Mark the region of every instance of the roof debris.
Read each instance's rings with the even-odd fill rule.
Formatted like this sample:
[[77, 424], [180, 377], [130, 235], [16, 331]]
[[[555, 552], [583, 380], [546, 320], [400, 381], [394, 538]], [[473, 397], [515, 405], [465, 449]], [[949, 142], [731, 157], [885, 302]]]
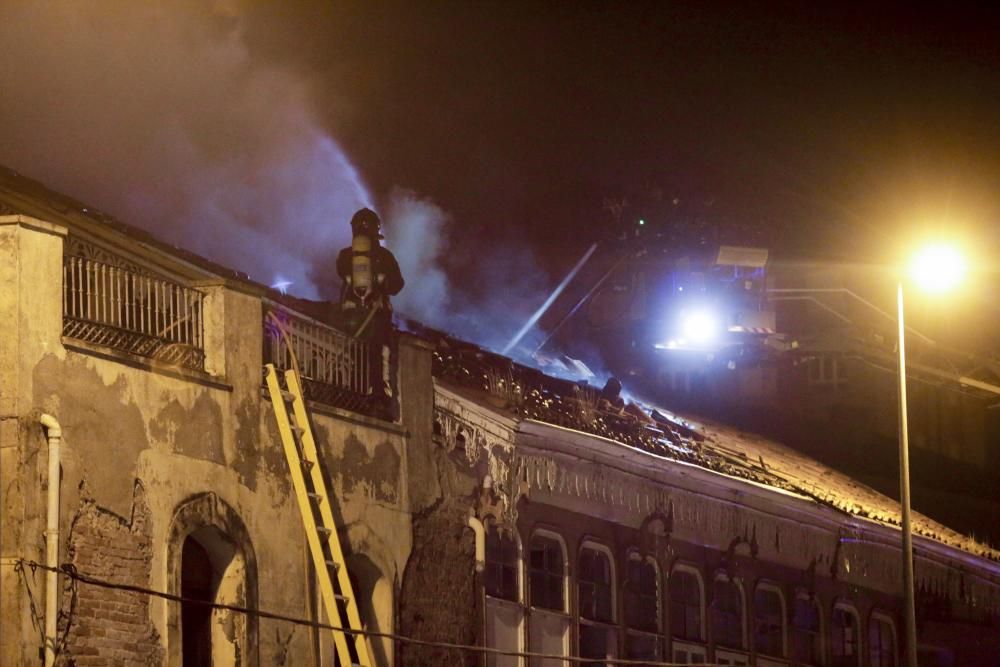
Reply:
[[[407, 326], [434, 345], [433, 374], [440, 381], [482, 392], [484, 401], [516, 418], [540, 421], [605, 438], [665, 459], [693, 464], [712, 471], [802, 495], [843, 512], [893, 526], [900, 526], [900, 509], [898, 503], [851, 478], [775, 441], [719, 424], [681, 417], [664, 409], [631, 401], [620, 409], [601, 399], [599, 387], [553, 377], [448, 334], [411, 322]], [[920, 514], [913, 513], [913, 533], [999, 563], [1000, 552]]]

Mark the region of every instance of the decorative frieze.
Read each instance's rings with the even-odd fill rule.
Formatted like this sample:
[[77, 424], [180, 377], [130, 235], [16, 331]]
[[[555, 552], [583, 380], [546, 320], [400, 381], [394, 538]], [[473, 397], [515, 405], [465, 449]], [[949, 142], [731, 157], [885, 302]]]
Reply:
[[[801, 569], [807, 572], [889, 592], [901, 589], [900, 549], [877, 523], [867, 528], [864, 520], [846, 516], [817, 521], [819, 508], [804, 507], [807, 516], [787, 516], [748, 505], [743, 499], [725, 495], [721, 485], [717, 494], [653, 480], [634, 473], [560, 452], [515, 446], [516, 426], [476, 411], [457, 396], [439, 391], [436, 395], [436, 415], [439, 434], [449, 452], [462, 445], [469, 466], [485, 463], [492, 482], [490, 515], [500, 512], [506, 522], [516, 523], [519, 496], [540, 495], [545, 501], [638, 527], [646, 525], [651, 516], [658, 516], [666, 533], [660, 540], [674, 538], [713, 547], [725, 554], [740, 553]], [[923, 590], [935, 592], [992, 610], [1000, 609], [1000, 581], [996, 578], [965, 573], [960, 562], [941, 560], [918, 548], [915, 569], [917, 585]], [[809, 503], [808, 498], [789, 498], [790, 503]]]

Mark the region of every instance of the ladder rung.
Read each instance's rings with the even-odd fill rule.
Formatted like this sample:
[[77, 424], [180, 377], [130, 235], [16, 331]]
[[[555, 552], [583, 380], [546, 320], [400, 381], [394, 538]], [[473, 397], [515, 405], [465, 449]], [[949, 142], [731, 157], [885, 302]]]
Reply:
[[351, 598], [348, 597], [343, 595], [338, 594], [334, 594], [335, 599], [342, 602], [349, 603], [351, 599]]
[[326, 560], [325, 562], [328, 568], [331, 568], [335, 570], [335, 571], [339, 571], [340, 565], [340, 564], [334, 561], [330, 560]]
[[303, 458], [301, 462], [302, 467], [309, 471], [310, 471], [315, 464], [313, 461]]
[[289, 422], [289, 427], [292, 432], [300, 436], [304, 431], [302, 427], [293, 422]]
[[317, 502], [321, 502], [323, 498], [324, 497], [320, 494], [315, 492], [308, 492], [307, 494], [310, 499], [315, 501]]
[[332, 530], [325, 526], [317, 526], [316, 528], [318, 533], [323, 536], [327, 538], [332, 534]]
[[293, 401], [295, 397], [293, 393], [287, 390], [281, 390], [281, 396], [285, 401], [289, 402]]

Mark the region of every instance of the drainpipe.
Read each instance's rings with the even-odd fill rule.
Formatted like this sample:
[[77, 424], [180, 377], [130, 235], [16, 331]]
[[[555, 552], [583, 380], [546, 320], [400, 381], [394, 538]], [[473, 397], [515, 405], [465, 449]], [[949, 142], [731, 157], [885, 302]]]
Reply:
[[475, 541], [475, 572], [482, 573], [485, 569], [485, 529], [483, 524], [480, 520], [470, 513], [468, 520], [468, 526], [474, 531]]
[[55, 569], [58, 565], [59, 551], [60, 466], [60, 447], [62, 432], [59, 422], [51, 415], [43, 414], [39, 417], [39, 421], [46, 430], [48, 441], [48, 488], [46, 538], [46, 565], [49, 569], [46, 574], [45, 633], [45, 667], [52, 667], [55, 662], [55, 650], [57, 630], [58, 590], [58, 575]]

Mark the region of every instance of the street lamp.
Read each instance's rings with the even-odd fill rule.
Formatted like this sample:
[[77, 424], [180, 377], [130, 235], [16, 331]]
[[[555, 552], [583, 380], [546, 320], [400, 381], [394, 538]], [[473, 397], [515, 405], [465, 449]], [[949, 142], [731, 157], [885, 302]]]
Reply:
[[[907, 411], [903, 276], [899, 277], [897, 288], [898, 330], [899, 426], [900, 490], [903, 572], [905, 626], [908, 667], [917, 667], [914, 578], [912, 548]], [[908, 268], [909, 277], [925, 291], [936, 294], [947, 292], [961, 282], [965, 272], [965, 262], [960, 252], [952, 246], [942, 245], [929, 245], [919, 250], [913, 257]]]

